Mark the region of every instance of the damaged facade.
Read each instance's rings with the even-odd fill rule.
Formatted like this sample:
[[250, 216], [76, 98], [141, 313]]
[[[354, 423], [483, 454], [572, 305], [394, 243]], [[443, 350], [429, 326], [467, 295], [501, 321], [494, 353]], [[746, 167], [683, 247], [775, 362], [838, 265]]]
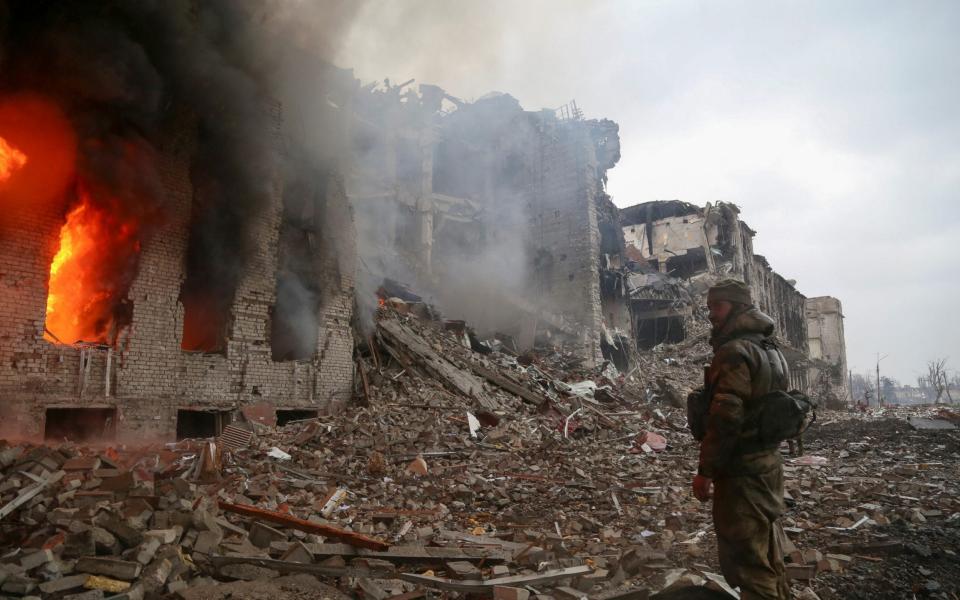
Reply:
[[809, 345], [805, 312], [806, 299], [795, 287], [795, 282], [784, 278], [773, 270], [765, 258], [753, 252], [753, 231], [739, 217], [739, 209], [733, 204], [721, 202], [701, 208], [688, 203], [674, 200], [643, 203], [622, 209], [620, 213], [630, 274], [626, 274], [637, 343], [641, 349], [649, 349], [661, 343], [674, 343], [684, 340], [692, 317], [705, 308], [702, 296], [714, 281], [727, 276], [741, 280], [750, 285], [756, 306], [774, 319], [783, 352], [791, 366], [791, 386], [801, 390], [808, 390]]
[[[211, 218], [203, 181], [195, 175], [196, 159], [205, 135], [203, 119], [176, 105], [165, 113], [153, 144], [164, 215], [150, 236], [137, 243], [131, 278], [109, 313], [109, 333], [65, 335], [48, 326], [52, 269], [64, 245], [63, 230], [78, 202], [70, 190], [46, 209], [20, 212], [0, 242], [8, 292], [0, 323], [0, 388], [4, 423], [23, 434], [53, 437], [163, 438], [215, 435], [247, 405], [264, 405], [280, 411], [308, 411], [349, 400], [353, 393], [354, 299], [367, 320], [384, 281], [402, 281], [437, 303], [451, 318], [467, 318], [479, 331], [504, 338], [520, 353], [542, 342], [565, 349], [588, 367], [600, 362], [613, 337], [604, 320], [622, 318], [624, 311], [608, 311], [601, 290], [601, 264], [620, 249], [615, 207], [604, 192], [605, 172], [620, 158], [616, 123], [585, 120], [576, 110], [527, 112], [511, 97], [497, 94], [468, 105], [433, 86], [421, 86], [421, 94], [364, 88], [346, 71], [328, 67], [322, 76], [329, 103], [319, 108], [341, 154], [334, 166], [313, 167], [292, 130], [305, 119], [296, 106], [286, 113], [276, 101], [261, 107], [270, 130], [266, 200], [236, 235], [250, 240], [236, 269], [234, 289], [210, 298], [220, 275], [197, 268], [197, 253], [207, 248], [202, 234]], [[359, 276], [361, 288], [355, 299], [354, 280]]]
[[824, 402], [836, 408], [848, 406], [851, 399], [845, 345], [842, 307], [839, 299], [827, 296], [806, 299], [806, 316], [812, 365], [810, 373], [810, 380], [815, 392]]
[[[64, 184], [50, 203], [24, 202], [18, 181], [53, 169], [28, 132], [9, 127], [7, 105], [0, 102], [0, 122], [9, 139], [0, 137], [0, 185], [20, 203], [3, 218], [0, 257], [8, 267], [0, 278], [5, 291], [0, 318], [0, 415], [11, 428], [28, 435], [135, 438], [213, 436], [247, 407], [266, 406], [267, 419], [300, 416], [351, 400], [355, 393], [354, 346], [370, 335], [377, 306], [395, 296], [422, 299], [480, 339], [520, 357], [535, 349], [563, 355], [571, 366], [627, 372], [636, 366], [636, 351], [681, 341], [704, 322], [700, 296], [717, 276], [737, 277], [751, 284], [758, 306], [776, 320], [798, 389], [805, 389], [808, 346], [803, 296], [752, 250], [752, 233], [731, 203], [702, 208], [676, 201], [648, 203], [618, 210], [605, 190], [607, 173], [620, 160], [619, 126], [611, 120], [586, 120], [574, 102], [559, 109], [526, 110], [510, 95], [493, 93], [468, 103], [433, 85], [363, 85], [349, 72], [294, 52], [284, 56], [302, 76], [294, 84], [249, 67], [249, 80], [232, 90], [229, 71], [216, 102], [184, 92], [210, 73], [162, 62], [172, 47], [160, 37], [141, 48], [158, 63], [139, 66], [164, 82], [162, 104], [132, 95], [141, 81], [131, 75], [129, 102], [148, 102], [149, 127], [118, 100], [59, 98], [52, 87], [75, 154]], [[161, 17], [119, 4], [109, 35], [129, 35], [140, 19]], [[125, 132], [120, 145], [136, 153], [108, 152], [102, 129]], [[62, 15], [39, 10], [34, 28], [39, 35]], [[33, 54], [26, 50], [10, 59], [35, 69]], [[94, 213], [99, 229], [77, 226], [81, 215]], [[102, 59], [72, 66], [98, 74]], [[33, 50], [27, 33], [7, 45]], [[13, 77], [0, 101], [26, 84]], [[14, 120], [29, 122], [22, 107], [13, 111]]]
[[359, 230], [361, 260], [358, 304], [362, 306], [375, 300], [372, 292], [384, 278], [402, 280], [441, 309], [446, 317], [465, 320], [486, 338], [496, 337], [521, 354], [539, 343], [561, 346], [582, 359], [585, 366], [599, 365], [611, 340], [610, 329], [623, 325], [624, 308], [608, 307], [601, 273], [606, 255], [619, 253], [621, 246], [616, 210], [604, 189], [606, 173], [619, 159], [618, 125], [609, 120], [584, 120], [574, 105], [560, 110], [526, 111], [508, 94], [491, 94], [473, 103], [463, 102], [435, 86], [421, 85], [417, 93], [403, 84], [357, 96], [352, 124], [355, 161], [347, 183]]
[[[142, 246], [137, 274], [125, 299], [132, 318], [115, 333], [114, 343], [51, 341], [45, 325], [50, 270], [65, 217], [62, 204], [47, 212], [25, 214], [0, 237], [0, 259], [6, 266], [2, 275], [3, 301], [0, 313], [0, 418], [8, 431], [57, 439], [113, 437], [131, 439], [213, 436], [232, 418], [233, 411], [246, 405], [267, 403], [281, 410], [314, 409], [327, 402], [346, 402], [352, 393], [353, 226], [345, 194], [335, 177], [319, 181], [317, 189], [292, 190], [277, 171], [269, 204], [253, 225], [254, 253], [240, 277], [221, 338], [211, 348], [185, 348], [190, 316], [181, 301], [195, 192], [190, 175], [191, 154], [198, 134], [195, 121], [186, 116], [171, 124], [158, 148], [167, 215], [159, 231]], [[306, 254], [319, 286], [313, 344], [295, 356], [289, 353], [289, 337], [277, 331], [282, 322], [275, 311], [285, 272], [287, 254], [294, 251]], [[295, 220], [283, 217], [292, 192], [308, 196]], [[274, 108], [272, 114], [280, 152], [280, 112]]]
[[0, 390], [4, 423], [22, 434], [55, 438], [165, 438], [215, 435], [247, 406], [264, 405], [269, 413], [302, 415], [353, 397], [354, 301], [359, 307], [361, 332], [376, 306], [376, 291], [387, 281], [401, 281], [439, 306], [448, 317], [465, 319], [481, 333], [501, 338], [519, 353], [542, 343], [563, 349], [587, 368], [599, 364], [613, 347], [623, 352], [629, 316], [601, 274], [622, 248], [616, 209], [604, 191], [605, 173], [620, 159], [617, 125], [610, 121], [586, 121], [576, 109], [529, 112], [510, 96], [497, 94], [468, 105], [429, 85], [401, 95], [402, 85], [379, 90], [361, 87], [349, 72], [329, 67], [322, 75], [329, 103], [319, 109], [341, 157], [326, 168], [313, 167], [292, 130], [303, 124], [303, 111], [273, 102], [261, 107], [270, 126], [268, 197], [236, 236], [250, 239], [242, 260], [237, 260], [234, 291], [210, 297], [212, 275], [197, 267], [197, 249], [207, 248], [201, 232], [211, 219], [195, 164], [205, 134], [202, 119], [176, 105], [166, 112], [154, 145], [164, 217], [137, 248], [132, 277], [118, 302], [126, 318], [110, 320], [109, 334], [73, 339], [48, 327], [52, 268], [63, 245], [63, 229], [77, 203], [70, 191], [47, 209], [20, 212], [0, 242], [0, 256], [10, 267], [2, 276], [8, 291], [0, 319]]
[[[228, 4], [106, 2], [96, 6], [79, 3], [14, 3], [3, 11], [18, 27], [0, 28], [0, 215], [0, 397], [0, 420], [6, 433], [57, 440], [141, 440], [214, 436], [246, 406], [267, 405], [270, 419], [278, 411], [311, 411], [352, 398], [355, 232], [340, 170], [304, 133], [323, 131], [331, 149], [345, 143], [343, 129], [311, 126], [322, 121], [336, 122], [332, 103], [313, 103], [313, 95], [290, 93], [279, 75], [227, 45], [215, 28], [230, 22], [231, 39], [252, 53], [261, 52], [263, 20], [246, 20]], [[325, 70], [315, 68], [314, 88], [326, 92]]]

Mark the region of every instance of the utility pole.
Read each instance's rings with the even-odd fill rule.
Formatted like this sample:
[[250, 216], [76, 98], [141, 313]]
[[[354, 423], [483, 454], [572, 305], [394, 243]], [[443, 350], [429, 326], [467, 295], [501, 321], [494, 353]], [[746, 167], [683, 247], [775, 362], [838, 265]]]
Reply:
[[853, 381], [852, 377], [853, 373], [852, 369], [848, 371], [848, 375], [850, 402], [850, 409], [853, 410], [856, 406], [857, 401], [854, 397], [853, 386]]
[[880, 382], [880, 371], [879, 367], [880, 361], [887, 357], [889, 355], [885, 355], [881, 358], [878, 352], [877, 354], [876, 373], [877, 394], [878, 402], [878, 406], [881, 407], [883, 406], [883, 397], [881, 393]]

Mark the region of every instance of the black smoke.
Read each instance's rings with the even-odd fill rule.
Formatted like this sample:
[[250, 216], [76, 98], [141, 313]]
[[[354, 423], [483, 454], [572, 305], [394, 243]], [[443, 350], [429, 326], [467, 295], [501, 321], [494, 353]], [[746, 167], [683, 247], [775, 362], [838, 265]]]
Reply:
[[[140, 240], [146, 242], [164, 220], [166, 200], [157, 161], [169, 124], [192, 120], [196, 133], [191, 155], [192, 217], [181, 298], [198, 331], [193, 342], [197, 349], [213, 349], [222, 338], [230, 306], [254, 250], [254, 225], [270, 205], [280, 173], [284, 173], [283, 154], [278, 151], [283, 134], [304, 137], [299, 145], [313, 161], [328, 161], [332, 150], [315, 133], [330, 124], [317, 122], [317, 106], [324, 103], [322, 75], [315, 75], [317, 60], [335, 43], [336, 31], [352, 13], [349, 3], [316, 6], [293, 2], [156, 0], [88, 2], [84, 1], [8, 0], [0, 3], [0, 94], [27, 91], [41, 93], [59, 102], [78, 133], [78, 177], [101, 191], [111, 213], [141, 223]], [[125, 280], [116, 295], [119, 303], [136, 274], [135, 258], [121, 269]], [[286, 131], [280, 131], [280, 110], [292, 118]]]

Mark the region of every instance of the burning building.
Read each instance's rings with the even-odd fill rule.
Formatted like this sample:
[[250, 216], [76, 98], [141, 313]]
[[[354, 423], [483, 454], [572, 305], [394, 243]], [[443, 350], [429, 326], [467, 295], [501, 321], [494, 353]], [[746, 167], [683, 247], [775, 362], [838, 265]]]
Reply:
[[[609, 120], [586, 120], [574, 103], [557, 110], [526, 111], [509, 95], [493, 94], [468, 104], [431, 85], [367, 86], [277, 34], [274, 13], [260, 15], [229, 3], [109, 3], [94, 7], [63, 3], [14, 3], [5, 15], [19, 26], [4, 29], [0, 99], [0, 184], [4, 299], [0, 319], [0, 388], [4, 423], [24, 435], [131, 438], [212, 435], [251, 405], [303, 413], [350, 399], [353, 388], [353, 309], [356, 296], [362, 325], [374, 311], [377, 290], [390, 280], [405, 282], [452, 318], [466, 319], [482, 333], [507, 339], [518, 352], [542, 343], [565, 349], [591, 367], [613, 357], [626, 366], [626, 305], [608, 275], [624, 248], [615, 208], [604, 190], [606, 173], [619, 159], [618, 127]], [[263, 25], [275, 35], [268, 44], [262, 39]]]
[[[1, 14], [17, 27], [2, 27], [0, 107], [0, 258], [5, 266], [0, 276], [0, 418], [10, 432], [59, 438], [119, 437], [125, 439], [215, 434], [240, 408], [265, 403], [278, 410], [307, 411], [348, 399], [352, 391], [353, 224], [339, 168], [303, 134], [306, 98], [292, 99], [234, 44], [247, 39], [241, 27], [222, 37], [227, 27], [243, 22], [228, 4], [198, 7], [191, 3], [12, 3]], [[323, 121], [334, 108], [321, 104], [309, 125]], [[333, 126], [324, 131], [332, 147], [343, 135]], [[325, 72], [320, 68], [313, 83], [322, 88]]]
[[6, 266], [0, 277], [0, 388], [3, 423], [26, 435], [133, 438], [213, 435], [242, 411], [266, 419], [305, 416], [353, 397], [355, 330], [367, 336], [377, 303], [395, 295], [422, 299], [517, 354], [549, 346], [588, 369], [610, 364], [630, 370], [636, 350], [684, 339], [698, 296], [716, 275], [737, 276], [752, 285], [759, 306], [776, 319], [802, 388], [808, 336], [802, 295], [752, 250], [752, 233], [730, 203], [700, 208], [680, 202], [653, 202], [618, 211], [605, 189], [607, 173], [620, 160], [619, 126], [608, 119], [586, 119], [574, 102], [557, 109], [526, 110], [508, 94], [492, 93], [468, 103], [433, 85], [361, 84], [349, 71], [332, 67], [290, 32], [281, 6], [254, 9], [233, 3], [184, 2], [7, 4], [0, 55], [0, 256]]

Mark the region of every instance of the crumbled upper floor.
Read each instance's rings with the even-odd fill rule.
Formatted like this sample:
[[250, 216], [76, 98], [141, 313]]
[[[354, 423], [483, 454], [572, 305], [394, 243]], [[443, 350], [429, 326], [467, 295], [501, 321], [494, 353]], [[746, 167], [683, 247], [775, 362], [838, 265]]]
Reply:
[[753, 252], [754, 231], [741, 220], [739, 208], [735, 204], [720, 202], [700, 207], [677, 200], [644, 203], [621, 209], [620, 215], [626, 246], [625, 255], [631, 273], [628, 277], [635, 328], [634, 335], [640, 348], [650, 348], [660, 343], [674, 343], [685, 338], [690, 319], [698, 316], [702, 319], [703, 295], [713, 282], [724, 277], [740, 279], [750, 285], [756, 305], [775, 320], [784, 351], [793, 369], [794, 385], [802, 390], [808, 386], [806, 370], [809, 362], [805, 297], [796, 289], [794, 281], [786, 279], [774, 271], [764, 257]]
[[619, 323], [610, 323], [602, 280], [603, 256], [618, 256], [624, 246], [614, 207], [604, 190], [607, 172], [619, 160], [618, 126], [610, 120], [584, 120], [580, 111], [569, 106], [556, 110], [526, 111], [515, 98], [505, 94], [490, 94], [469, 104], [432, 85], [420, 85], [416, 92], [407, 85], [357, 90], [350, 122], [354, 139], [347, 187], [357, 220], [361, 263], [357, 305], [369, 306], [376, 300], [373, 293], [386, 278], [405, 282], [451, 318], [467, 320], [483, 334], [502, 333], [512, 337], [522, 351], [547, 337], [576, 350], [590, 363], [600, 363]]

